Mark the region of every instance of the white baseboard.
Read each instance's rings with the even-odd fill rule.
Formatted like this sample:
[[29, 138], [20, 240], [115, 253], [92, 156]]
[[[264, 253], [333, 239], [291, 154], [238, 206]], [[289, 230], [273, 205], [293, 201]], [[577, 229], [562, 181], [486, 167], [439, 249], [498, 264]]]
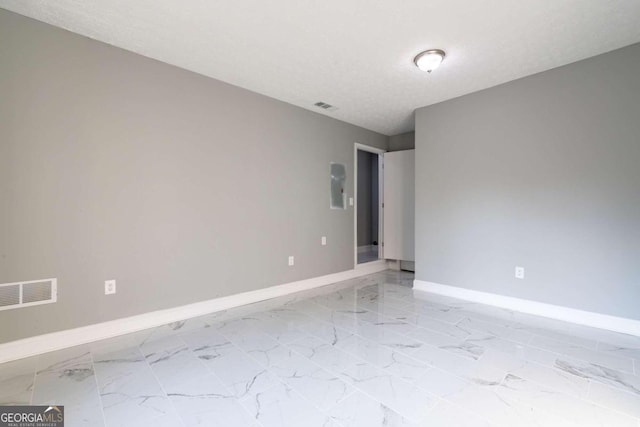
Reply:
[[451, 297], [460, 299], [494, 306], [507, 309], [587, 326], [633, 335], [640, 336], [640, 320], [624, 318], [544, 303], [457, 287], [419, 280], [414, 280], [413, 288], [417, 290]]
[[174, 322], [240, 306], [287, 295], [386, 270], [387, 266], [385, 260], [380, 260], [361, 266], [356, 269], [303, 280], [195, 303], [86, 326], [32, 337], [6, 343], [0, 345], [0, 363], [96, 341], [160, 326]]

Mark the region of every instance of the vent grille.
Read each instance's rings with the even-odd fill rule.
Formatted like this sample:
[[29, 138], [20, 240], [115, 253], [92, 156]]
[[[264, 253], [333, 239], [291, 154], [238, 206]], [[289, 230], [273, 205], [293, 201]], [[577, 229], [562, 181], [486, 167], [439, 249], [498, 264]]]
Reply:
[[0, 307], [15, 305], [20, 303], [20, 285], [11, 285], [7, 286], [0, 287]]
[[57, 301], [57, 279], [45, 279], [18, 283], [0, 284], [0, 310], [4, 310], [49, 303], [53, 303]]
[[334, 111], [338, 108], [331, 105], [324, 102], [318, 101], [320, 102], [317, 102], [313, 105], [315, 106], [328, 111]]

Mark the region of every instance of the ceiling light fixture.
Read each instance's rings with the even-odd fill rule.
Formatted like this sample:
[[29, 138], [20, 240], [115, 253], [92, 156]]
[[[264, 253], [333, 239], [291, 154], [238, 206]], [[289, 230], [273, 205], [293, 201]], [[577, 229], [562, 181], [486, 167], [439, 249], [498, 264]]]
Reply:
[[434, 70], [440, 66], [445, 57], [445, 51], [438, 49], [431, 49], [420, 53], [414, 58], [414, 62], [417, 67], [421, 70], [430, 73]]

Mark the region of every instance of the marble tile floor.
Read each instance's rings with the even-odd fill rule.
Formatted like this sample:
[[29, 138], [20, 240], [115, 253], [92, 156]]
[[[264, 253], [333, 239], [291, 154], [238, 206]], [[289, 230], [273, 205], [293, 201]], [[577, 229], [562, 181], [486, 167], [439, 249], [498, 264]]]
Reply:
[[332, 426], [619, 426], [640, 427], [640, 338], [532, 316], [411, 290], [412, 273], [386, 271], [301, 293], [187, 320], [132, 334], [0, 365], [0, 404], [64, 404], [67, 426]]

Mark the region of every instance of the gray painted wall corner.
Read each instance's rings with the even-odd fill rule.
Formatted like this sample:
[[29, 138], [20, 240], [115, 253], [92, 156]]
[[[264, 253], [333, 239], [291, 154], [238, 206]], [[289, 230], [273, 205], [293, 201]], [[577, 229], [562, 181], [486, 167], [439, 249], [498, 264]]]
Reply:
[[[416, 114], [416, 223], [417, 279], [489, 292], [640, 320], [640, 200], [640, 141], [640, 78], [640, 43], [622, 49], [418, 110]], [[514, 279], [515, 265], [525, 267], [525, 280]]]
[[[56, 304], [0, 312], [0, 342], [76, 327], [337, 272], [353, 268], [353, 209], [329, 210], [329, 162], [345, 163], [348, 175], [347, 189], [353, 194], [354, 142], [387, 149], [388, 137], [83, 37], [0, 9], [0, 117], [4, 118], [0, 133], [0, 283], [55, 277], [59, 279], [59, 298]], [[116, 278], [119, 284], [117, 295], [104, 296], [103, 281]], [[295, 255], [296, 266], [287, 267], [287, 256]], [[328, 246], [319, 245], [322, 235], [328, 236]]]

